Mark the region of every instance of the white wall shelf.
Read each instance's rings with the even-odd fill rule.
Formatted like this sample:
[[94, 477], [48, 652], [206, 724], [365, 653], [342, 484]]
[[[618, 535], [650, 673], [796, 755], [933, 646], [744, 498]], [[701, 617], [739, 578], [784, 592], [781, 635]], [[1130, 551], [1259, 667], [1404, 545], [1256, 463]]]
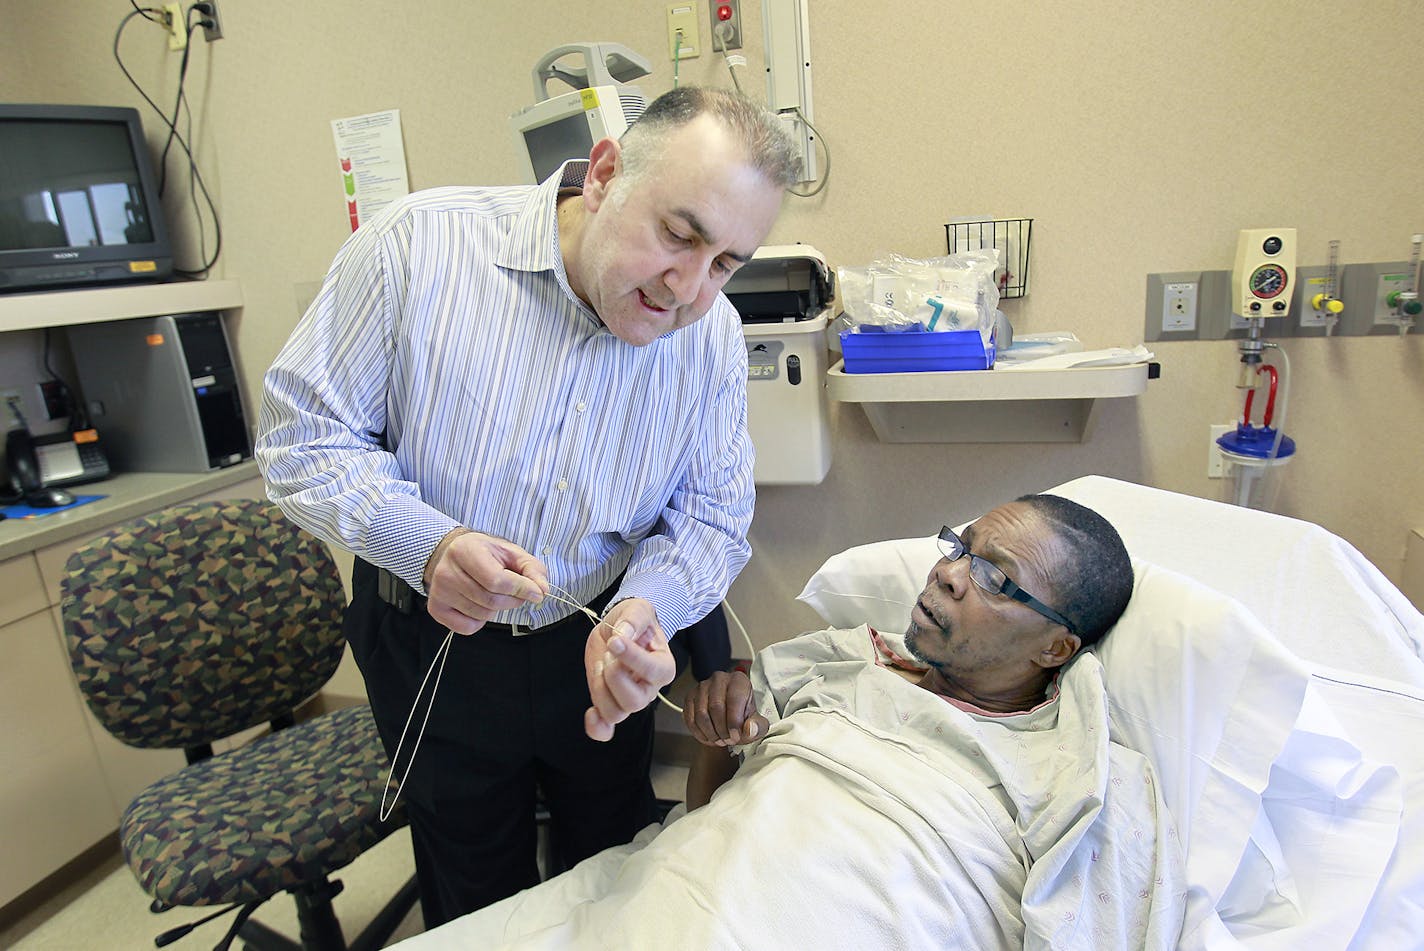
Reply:
[[1135, 397], [1146, 391], [1148, 364], [1051, 370], [1003, 370], [846, 374], [842, 360], [827, 370], [828, 395], [835, 400], [860, 403], [880, 441], [896, 443], [955, 442], [992, 443], [1051, 442], [1082, 442], [1089, 436], [1096, 403], [1098, 399]]
[[160, 315], [239, 309], [243, 303], [240, 282], [233, 280], [208, 280], [57, 290], [23, 294], [0, 295], [0, 332], [58, 327]]

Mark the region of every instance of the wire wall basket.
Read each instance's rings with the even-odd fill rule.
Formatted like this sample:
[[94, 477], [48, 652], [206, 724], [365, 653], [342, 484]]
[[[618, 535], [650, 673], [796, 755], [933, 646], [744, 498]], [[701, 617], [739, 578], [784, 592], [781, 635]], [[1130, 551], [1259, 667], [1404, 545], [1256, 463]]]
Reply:
[[958, 221], [945, 224], [948, 254], [987, 248], [997, 248], [999, 252], [999, 267], [995, 274], [1001, 298], [1020, 298], [1028, 293], [1030, 243], [1032, 218]]

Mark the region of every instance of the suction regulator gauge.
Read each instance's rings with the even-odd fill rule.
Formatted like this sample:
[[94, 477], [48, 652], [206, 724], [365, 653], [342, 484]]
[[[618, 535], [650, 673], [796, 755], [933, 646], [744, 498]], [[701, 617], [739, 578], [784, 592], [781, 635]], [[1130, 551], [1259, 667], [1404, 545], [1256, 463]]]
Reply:
[[1285, 291], [1288, 281], [1288, 276], [1286, 270], [1278, 264], [1266, 264], [1257, 268], [1251, 275], [1249, 281], [1249, 289], [1254, 296], [1261, 299], [1268, 300], [1279, 296]]

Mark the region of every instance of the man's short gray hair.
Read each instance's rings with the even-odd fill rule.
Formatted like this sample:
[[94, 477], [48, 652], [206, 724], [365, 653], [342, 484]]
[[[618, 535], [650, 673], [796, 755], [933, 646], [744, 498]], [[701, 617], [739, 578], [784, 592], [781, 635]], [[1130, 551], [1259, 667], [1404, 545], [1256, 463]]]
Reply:
[[703, 114], [712, 115], [741, 144], [747, 161], [771, 183], [786, 189], [800, 181], [802, 164], [797, 143], [787, 126], [772, 112], [742, 94], [726, 89], [692, 86], [681, 86], [656, 98], [620, 138], [622, 174], [635, 181], [660, 157], [668, 133]]

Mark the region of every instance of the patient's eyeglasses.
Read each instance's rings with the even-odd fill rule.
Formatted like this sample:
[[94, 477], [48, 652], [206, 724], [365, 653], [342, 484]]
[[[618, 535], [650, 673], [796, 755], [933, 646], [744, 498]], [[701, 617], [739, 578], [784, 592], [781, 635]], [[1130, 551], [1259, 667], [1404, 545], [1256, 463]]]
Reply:
[[950, 527], [944, 526], [938, 536], [938, 546], [944, 557], [953, 562], [967, 554], [970, 559], [970, 577], [980, 589], [992, 595], [1003, 595], [1025, 604], [1048, 619], [1065, 627], [1072, 633], [1074, 627], [1068, 619], [1028, 593], [1007, 577], [1005, 573], [990, 561], [969, 551], [960, 537]]

